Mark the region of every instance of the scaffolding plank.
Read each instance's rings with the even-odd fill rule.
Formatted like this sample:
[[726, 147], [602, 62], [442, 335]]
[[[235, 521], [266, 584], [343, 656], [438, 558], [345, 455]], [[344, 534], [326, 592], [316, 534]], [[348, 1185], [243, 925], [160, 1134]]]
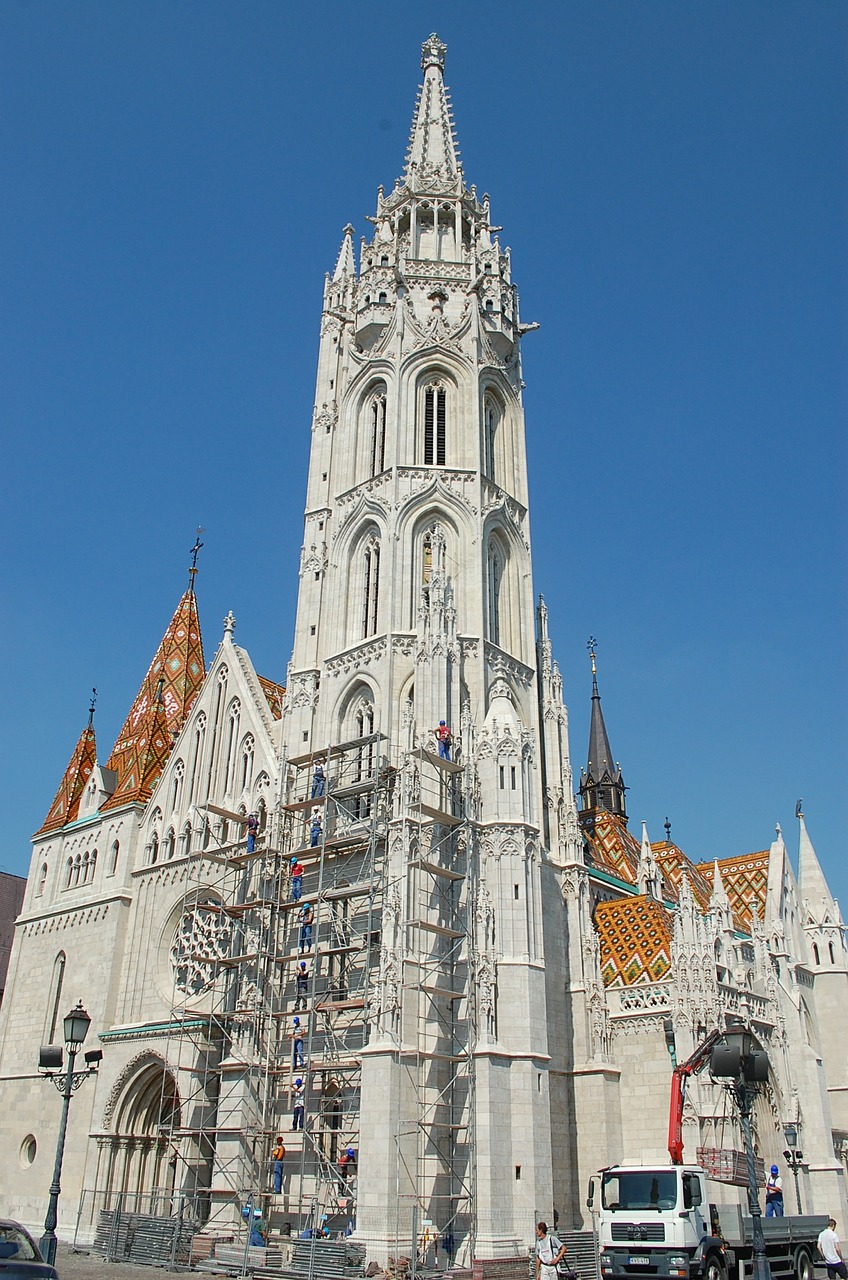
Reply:
[[457, 938], [461, 938], [465, 936], [464, 931], [452, 929], [447, 926], [421, 919], [410, 919], [405, 922], [408, 927], [417, 927], [444, 937]]
[[329, 1001], [318, 1003], [315, 1007], [318, 1012], [328, 1011], [339, 1011], [351, 1009], [364, 1008], [365, 1004], [364, 996], [340, 1001]]
[[455, 761], [450, 761], [443, 758], [431, 751], [425, 749], [422, 753], [423, 758], [433, 764], [446, 773], [451, 773], [455, 774], [463, 771], [464, 765]]
[[248, 815], [239, 813], [211, 803], [207, 802], [203, 807], [209, 812], [237, 823], [242, 826], [246, 826], [248, 819]]
[[411, 809], [417, 811], [422, 815], [442, 824], [454, 826], [462, 823], [463, 819], [452, 814], [444, 810], [438, 809], [423, 802], [416, 802], [411, 805]]
[[384, 734], [377, 732], [370, 735], [340, 743], [327, 747], [314, 749], [310, 752], [296, 757], [291, 757], [286, 761], [288, 765], [299, 768], [306, 764], [312, 764], [319, 760], [325, 764], [332, 758], [355, 748], [361, 748], [375, 742], [386, 739]]
[[418, 858], [409, 863], [410, 866], [419, 868], [432, 874], [456, 881], [465, 879], [465, 873], [429, 861], [422, 858]]
[[325, 795], [320, 797], [308, 798], [283, 804], [282, 809], [287, 812], [299, 812], [316, 807], [323, 807], [328, 797]]
[[418, 988], [428, 993], [451, 1001], [464, 998], [465, 993], [462, 991], [442, 987], [434, 983], [422, 983], [417, 984]]
[[355, 884], [328, 890], [319, 895], [319, 901], [333, 901], [358, 896], [367, 896], [378, 887], [369, 881], [363, 881]]

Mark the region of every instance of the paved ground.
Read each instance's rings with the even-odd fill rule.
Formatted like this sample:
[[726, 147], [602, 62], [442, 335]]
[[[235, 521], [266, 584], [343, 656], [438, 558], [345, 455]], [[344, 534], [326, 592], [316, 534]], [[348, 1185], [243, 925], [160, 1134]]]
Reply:
[[111, 1263], [94, 1254], [73, 1253], [69, 1247], [60, 1242], [56, 1262], [56, 1268], [59, 1274], [60, 1280], [156, 1280], [170, 1274], [161, 1268], [123, 1263]]

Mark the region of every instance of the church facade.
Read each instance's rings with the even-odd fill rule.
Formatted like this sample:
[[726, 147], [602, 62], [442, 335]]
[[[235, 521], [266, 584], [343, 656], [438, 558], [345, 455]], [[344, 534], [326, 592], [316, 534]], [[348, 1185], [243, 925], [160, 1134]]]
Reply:
[[[65, 1007], [84, 1000], [103, 1066], [77, 1093], [64, 1164], [60, 1230], [91, 1241], [117, 1211], [186, 1219], [214, 1234], [239, 1232], [245, 1207], [258, 1206], [272, 1231], [324, 1223], [353, 1234], [378, 1261], [416, 1247], [433, 1261], [514, 1256], [524, 1249], [540, 1216], [574, 1231], [592, 1226], [584, 1202], [588, 1174], [619, 1159], [664, 1159], [672, 1051], [681, 1062], [709, 1032], [741, 1018], [768, 1051], [772, 1070], [755, 1112], [759, 1155], [782, 1165], [786, 1126], [795, 1126], [805, 1156], [798, 1184], [805, 1210], [846, 1212], [848, 1069], [839, 1014], [848, 999], [846, 931], [799, 812], [800, 852], [796, 876], [779, 830], [767, 849], [695, 865], [676, 844], [630, 833], [621, 770], [612, 757], [594, 667], [589, 755], [575, 794], [566, 711], [544, 601], [534, 601], [522, 398], [521, 319], [509, 252], [501, 246], [488, 203], [463, 174], [444, 77], [445, 46], [433, 35], [422, 46], [422, 77], [404, 170], [390, 192], [379, 188], [371, 236], [356, 247], [350, 225], [324, 292], [294, 646], [284, 686], [257, 674], [229, 618], [207, 668], [195, 589], [196, 566], [105, 765], [90, 715], [35, 844], [0, 1023], [0, 1071], [4, 1092], [0, 1172], [18, 1215], [36, 1228], [46, 1211], [59, 1102], [34, 1072], [39, 1045], [59, 1040]], [[692, 1085], [683, 1122], [687, 1155], [740, 1146], [723, 1091], [702, 1077]], [[282, 1134], [287, 1156], [275, 1171], [272, 1150]]]

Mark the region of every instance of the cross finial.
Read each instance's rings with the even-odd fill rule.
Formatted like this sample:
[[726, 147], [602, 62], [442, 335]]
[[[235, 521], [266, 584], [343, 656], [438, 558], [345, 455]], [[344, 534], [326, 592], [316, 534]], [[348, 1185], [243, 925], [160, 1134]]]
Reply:
[[232, 636], [236, 626], [236, 619], [231, 609], [228, 613], [224, 619], [224, 634], [227, 635]]
[[668, 817], [665, 817], [664, 828], [666, 835], [666, 842], [671, 844], [671, 825], [670, 821]]
[[196, 541], [190, 552], [192, 559], [192, 563], [189, 569], [189, 589], [193, 590], [194, 584], [194, 580], [198, 571], [197, 566], [197, 560], [200, 549], [204, 546], [200, 536], [206, 531], [203, 527], [197, 525], [196, 532]]
[[596, 653], [595, 653], [597, 642], [595, 637], [591, 635], [589, 636], [586, 646], [590, 656], [591, 667], [593, 679], [596, 677]]
[[89, 719], [88, 726], [90, 730], [93, 726], [93, 716], [94, 716], [97, 693], [96, 687], [92, 688], [89, 710]]

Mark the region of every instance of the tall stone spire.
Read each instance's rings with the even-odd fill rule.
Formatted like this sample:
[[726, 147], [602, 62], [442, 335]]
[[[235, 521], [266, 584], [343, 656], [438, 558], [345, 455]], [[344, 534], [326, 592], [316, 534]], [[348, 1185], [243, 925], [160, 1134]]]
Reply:
[[613, 756], [604, 720], [598, 688], [594, 637], [590, 637], [587, 645], [590, 655], [592, 674], [592, 702], [588, 756], [586, 769], [581, 776], [580, 790], [581, 802], [581, 816], [603, 809], [619, 816], [626, 822], [625, 787], [621, 771]]
[[799, 800], [796, 812], [799, 823], [798, 887], [800, 900], [808, 905], [808, 910], [815, 911], [820, 910], [824, 907], [832, 905], [833, 899], [828, 886], [806, 827], [805, 817]]
[[434, 32], [422, 45], [422, 66], [424, 77], [416, 103], [405, 167], [404, 178], [406, 186], [413, 190], [424, 179], [438, 174], [443, 180], [455, 179], [461, 172], [461, 168], [449, 96], [443, 78], [447, 47]]
[[82, 793], [96, 763], [96, 744], [93, 724], [94, 695], [89, 710], [88, 721], [78, 740], [46, 818], [36, 835], [41, 835], [60, 828], [75, 820], [78, 815]]
[[117, 784], [114, 792], [102, 807], [107, 810], [148, 798], [170, 752], [176, 735], [182, 725], [202, 683], [205, 672], [202, 642], [194, 585], [197, 552], [194, 548], [195, 561], [190, 573], [190, 585], [182, 597], [159, 645], [108, 760], [106, 767], [117, 774]]

